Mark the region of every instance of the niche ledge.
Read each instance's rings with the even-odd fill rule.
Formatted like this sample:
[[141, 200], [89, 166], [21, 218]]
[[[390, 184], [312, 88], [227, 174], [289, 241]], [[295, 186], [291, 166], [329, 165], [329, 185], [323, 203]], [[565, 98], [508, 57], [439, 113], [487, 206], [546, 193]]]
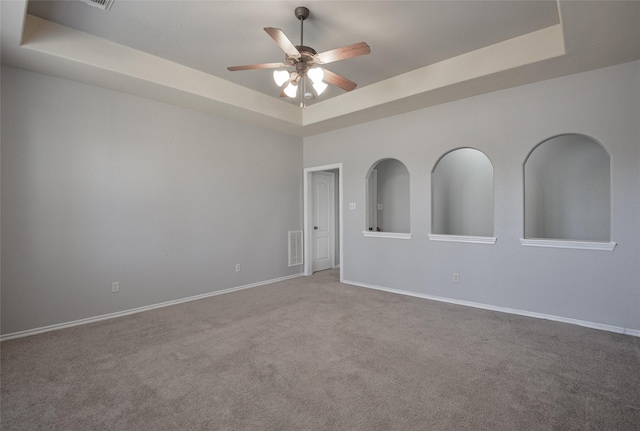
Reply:
[[585, 241], [569, 240], [547, 239], [543, 239], [521, 238], [520, 241], [523, 246], [557, 248], [577, 249], [588, 250], [611, 251], [615, 248], [616, 244], [615, 242], [607, 242]]
[[431, 234], [427, 234], [430, 241], [456, 242], [471, 243], [490, 244], [492, 245], [496, 243], [497, 239], [496, 237], [483, 237], [477, 236], [455, 235]]
[[363, 235], [366, 237], [383, 238], [398, 239], [402, 239], [407, 240], [411, 239], [412, 233], [401, 233], [387, 232], [367, 231], [363, 231]]

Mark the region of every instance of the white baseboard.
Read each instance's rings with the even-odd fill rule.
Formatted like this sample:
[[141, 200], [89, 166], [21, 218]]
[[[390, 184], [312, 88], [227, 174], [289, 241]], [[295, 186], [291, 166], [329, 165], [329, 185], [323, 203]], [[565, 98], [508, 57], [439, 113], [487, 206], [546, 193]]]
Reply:
[[600, 330], [640, 337], [640, 330], [631, 329], [610, 325], [546, 314], [492, 305], [425, 294], [409, 291], [367, 284], [345, 280], [341, 280], [342, 284], [343, 283], [366, 288], [425, 299], [465, 306], [494, 311], [560, 322], [567, 323]]
[[120, 317], [133, 314], [183, 303], [237, 291], [247, 289], [278, 282], [303, 276], [301, 273], [275, 279], [263, 281], [246, 285], [234, 287], [222, 290], [160, 303], [112, 313], [73, 321], [11, 333], [0, 336], [0, 342], [29, 336], [51, 331], [87, 324]]

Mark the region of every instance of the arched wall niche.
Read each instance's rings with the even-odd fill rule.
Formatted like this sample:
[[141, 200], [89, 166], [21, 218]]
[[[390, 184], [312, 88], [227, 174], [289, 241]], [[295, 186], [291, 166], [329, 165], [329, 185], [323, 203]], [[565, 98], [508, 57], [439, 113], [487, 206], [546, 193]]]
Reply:
[[468, 147], [462, 147], [447, 152], [438, 159], [431, 172], [432, 225], [430, 238], [440, 240], [456, 240], [456, 237], [470, 237], [457, 239], [467, 242], [486, 242], [494, 243], [494, 217], [493, 166], [490, 160], [482, 151]]
[[410, 234], [410, 180], [409, 171], [403, 163], [393, 158], [385, 158], [374, 163], [367, 173], [366, 179], [367, 191], [365, 236], [374, 236], [407, 238], [405, 234]]
[[611, 227], [611, 170], [609, 153], [602, 144], [590, 136], [574, 133], [568, 133], [552, 137], [535, 146], [526, 158], [523, 166], [524, 174], [524, 239], [556, 240], [556, 245], [561, 247], [563, 241], [606, 243], [610, 245], [602, 249], [613, 249], [614, 243], [610, 243]]

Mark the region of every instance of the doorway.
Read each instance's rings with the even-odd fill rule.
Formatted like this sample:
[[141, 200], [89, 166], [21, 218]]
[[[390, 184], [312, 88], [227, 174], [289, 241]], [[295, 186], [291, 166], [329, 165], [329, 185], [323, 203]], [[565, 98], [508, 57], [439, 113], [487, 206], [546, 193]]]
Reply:
[[342, 164], [336, 164], [304, 169], [304, 188], [304, 275], [311, 275], [316, 271], [333, 268], [340, 268], [340, 281], [342, 281], [343, 256], [342, 245]]
[[312, 191], [311, 196], [311, 224], [313, 225], [311, 235], [312, 255], [310, 256], [313, 272], [334, 268], [335, 264], [334, 256], [335, 252], [335, 174], [332, 172], [320, 171], [322, 172], [313, 172], [311, 176], [312, 183], [311, 184]]

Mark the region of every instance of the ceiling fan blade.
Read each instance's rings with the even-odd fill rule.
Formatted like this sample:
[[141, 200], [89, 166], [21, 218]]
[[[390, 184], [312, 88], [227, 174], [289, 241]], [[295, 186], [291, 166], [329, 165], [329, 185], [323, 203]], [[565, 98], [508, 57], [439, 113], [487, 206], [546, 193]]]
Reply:
[[263, 29], [269, 34], [285, 53], [291, 57], [298, 58], [302, 55], [300, 53], [298, 50], [282, 31], [282, 30], [278, 28], [267, 27]]
[[356, 88], [357, 84], [341, 76], [326, 69], [324, 69], [324, 81], [328, 83], [339, 87], [346, 91], [350, 91]]
[[371, 50], [368, 44], [364, 42], [354, 44], [317, 54], [315, 57], [316, 63], [325, 64], [345, 59], [369, 54]]
[[263, 63], [265, 64], [260, 64], [248, 65], [228, 67], [227, 69], [230, 71], [251, 70], [256, 69], [274, 69], [287, 67], [290, 65], [283, 63]]

